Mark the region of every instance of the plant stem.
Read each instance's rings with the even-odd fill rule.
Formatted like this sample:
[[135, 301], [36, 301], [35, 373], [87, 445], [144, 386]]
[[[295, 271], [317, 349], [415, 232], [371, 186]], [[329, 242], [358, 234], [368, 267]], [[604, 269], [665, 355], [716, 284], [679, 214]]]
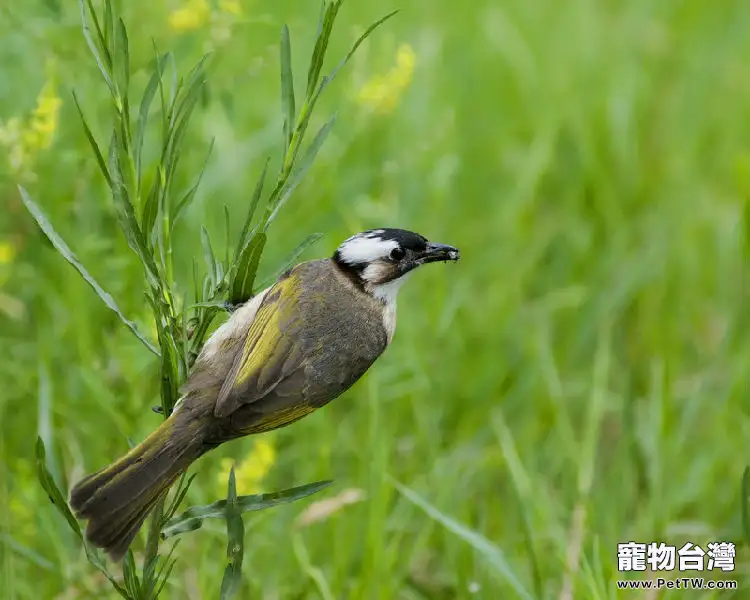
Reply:
[[161, 531], [163, 523], [164, 505], [167, 494], [163, 493], [157, 501], [149, 523], [149, 527], [145, 552], [143, 563], [144, 577], [145, 579], [145, 571], [155, 558], [158, 553]]

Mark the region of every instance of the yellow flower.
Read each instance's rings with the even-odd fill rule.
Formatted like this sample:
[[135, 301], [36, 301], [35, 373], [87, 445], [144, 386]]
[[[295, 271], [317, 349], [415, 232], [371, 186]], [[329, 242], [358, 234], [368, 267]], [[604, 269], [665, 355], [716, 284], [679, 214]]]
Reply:
[[45, 84], [37, 100], [37, 105], [30, 118], [26, 134], [32, 141], [28, 145], [35, 150], [48, 148], [51, 145], [54, 133], [58, 126], [60, 108], [62, 103], [61, 99], [57, 96], [56, 87], [54, 80], [48, 80]]
[[0, 241], [0, 265], [12, 263], [14, 259], [16, 254], [16, 250], [15, 246], [8, 241]]
[[58, 127], [60, 109], [62, 102], [57, 93], [57, 87], [52, 64], [50, 62], [48, 79], [37, 97], [36, 106], [26, 121], [16, 117], [0, 124], [0, 145], [6, 148], [12, 170], [17, 173], [30, 169], [37, 154], [42, 150], [49, 148], [52, 143], [54, 134]]
[[219, 7], [221, 11], [231, 14], [235, 16], [241, 16], [243, 12], [240, 1], [235, 0], [219, 0]]
[[416, 62], [416, 55], [413, 48], [408, 44], [404, 44], [399, 47], [396, 56], [396, 65], [385, 74], [372, 77], [360, 90], [357, 96], [358, 103], [380, 113], [389, 113], [393, 111], [403, 93], [411, 83]]
[[210, 3], [206, 0], [187, 0], [183, 6], [173, 11], [169, 16], [169, 24], [172, 29], [178, 32], [183, 32], [195, 30], [203, 27], [213, 21], [222, 21], [222, 15], [230, 15], [234, 17], [241, 16], [243, 12], [241, 4], [238, 0], [219, 0], [218, 4], [219, 14], [215, 14]]
[[[265, 436], [256, 440], [251, 453], [235, 466], [235, 478], [238, 495], [259, 493], [260, 485], [276, 461], [276, 450], [271, 438]], [[220, 472], [218, 476], [219, 489], [225, 494], [230, 470], [234, 462], [232, 459], [222, 459]]]
[[210, 17], [210, 7], [207, 0], [189, 0], [186, 4], [180, 8], [173, 11], [169, 17], [169, 24], [172, 29], [179, 32], [194, 30], [200, 28], [208, 22]]

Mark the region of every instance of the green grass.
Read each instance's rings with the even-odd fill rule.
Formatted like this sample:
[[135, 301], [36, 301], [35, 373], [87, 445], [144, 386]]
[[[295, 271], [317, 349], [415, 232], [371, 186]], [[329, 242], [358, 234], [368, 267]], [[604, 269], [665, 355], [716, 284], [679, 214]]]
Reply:
[[[337, 123], [307, 177], [273, 224], [260, 273], [268, 275], [310, 233], [325, 234], [303, 257], [328, 256], [343, 238], [366, 227], [389, 225], [409, 228], [462, 249], [461, 263], [424, 269], [401, 292], [395, 342], [364, 380], [330, 406], [275, 434], [278, 456], [262, 487], [268, 492], [330, 477], [336, 484], [311, 499], [246, 516], [242, 598], [402, 600], [535, 597], [604, 598], [657, 597], [617, 591], [617, 542], [735, 542], [740, 546], [736, 572], [712, 577], [740, 580], [739, 592], [685, 592], [691, 598], [747, 597], [748, 556], [740, 516], [740, 486], [749, 436], [748, 197], [750, 189], [750, 5], [740, 3], [481, 0], [474, 2], [388, 0], [383, 5], [347, 0], [332, 38], [331, 57], [341, 56], [369, 23], [396, 7], [403, 10], [368, 42], [322, 98], [312, 132], [336, 109]], [[10, 264], [0, 264], [0, 599], [114, 597], [35, 480], [34, 441], [43, 436], [53, 472], [65, 489], [80, 476], [111, 461], [161, 422], [149, 407], [159, 404], [158, 362], [48, 244], [22, 206], [15, 184], [23, 183], [95, 278], [143, 330], [150, 331], [140, 268], [121, 233], [69, 92], [74, 88], [97, 136], [108, 132], [109, 98], [83, 40], [76, 3], [49, 0], [0, 10], [0, 121], [30, 114], [46, 77], [44, 62], [53, 57], [62, 107], [54, 142], [19, 176], [0, 153], [0, 241], [18, 250]], [[216, 141], [196, 202], [184, 216], [175, 240], [174, 275], [188, 289], [204, 223], [217, 249], [225, 246], [223, 204], [228, 203], [235, 236], [267, 154], [280, 155], [278, 40], [283, 22], [291, 28], [294, 71], [302, 74], [316, 30], [317, 3], [247, 1], [227, 40], [213, 41], [211, 26], [180, 35], [169, 31], [166, 2], [123, 2], [134, 65], [146, 67], [156, 46], [175, 53], [183, 70], [213, 45], [208, 91], [195, 111], [176, 185], [187, 189], [200, 169], [212, 138]], [[226, 529], [218, 520], [184, 536], [165, 598], [218, 598], [226, 557]], [[391, 113], [374, 115], [356, 102], [356, 91], [373, 75], [389, 72], [400, 44], [409, 42], [417, 55], [413, 79]], [[189, 503], [208, 504], [227, 492], [216, 478], [221, 457], [245, 457], [254, 444], [248, 439], [229, 444], [199, 461]], [[306, 528], [294, 525], [305, 506], [349, 488], [362, 488], [365, 498]], [[153, 159], [157, 141], [146, 139], [146, 154]], [[133, 78], [134, 86], [146, 85], [145, 72]]]

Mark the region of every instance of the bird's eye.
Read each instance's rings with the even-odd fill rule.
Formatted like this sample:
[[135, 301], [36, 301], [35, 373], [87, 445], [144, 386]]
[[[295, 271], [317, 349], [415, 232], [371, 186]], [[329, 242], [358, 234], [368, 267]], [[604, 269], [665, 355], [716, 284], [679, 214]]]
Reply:
[[404, 258], [405, 254], [405, 252], [402, 248], [398, 247], [392, 250], [389, 255], [391, 260], [398, 261]]

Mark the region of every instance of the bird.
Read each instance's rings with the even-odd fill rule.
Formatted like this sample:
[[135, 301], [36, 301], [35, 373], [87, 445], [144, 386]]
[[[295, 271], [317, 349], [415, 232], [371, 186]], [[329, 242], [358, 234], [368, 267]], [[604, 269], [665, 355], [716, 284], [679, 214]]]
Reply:
[[77, 518], [87, 521], [85, 535], [88, 542], [106, 551], [113, 561], [121, 560], [157, 501], [192, 463], [211, 450], [230, 440], [287, 426], [330, 402], [359, 380], [392, 341], [396, 325], [396, 301], [399, 288], [419, 266], [435, 262], [458, 261], [461, 252], [453, 246], [430, 242], [419, 233], [397, 228], [382, 228], [363, 231], [343, 241], [331, 257], [303, 262], [285, 271], [273, 284], [234, 309], [224, 323], [206, 340], [180, 393], [180, 399], [167, 419], [152, 433], [116, 462], [82, 479], [70, 491], [70, 505]]

